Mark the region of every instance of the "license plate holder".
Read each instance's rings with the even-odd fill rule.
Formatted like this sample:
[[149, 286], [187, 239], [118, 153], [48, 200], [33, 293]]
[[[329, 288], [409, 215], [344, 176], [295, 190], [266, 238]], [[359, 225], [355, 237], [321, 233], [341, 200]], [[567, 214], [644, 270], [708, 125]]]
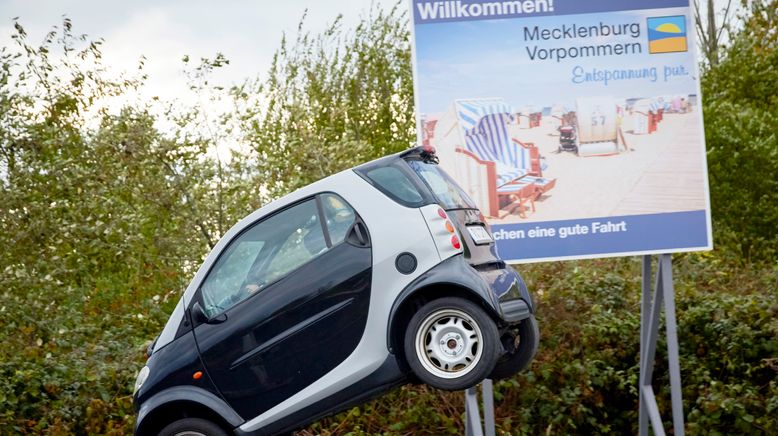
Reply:
[[485, 245], [494, 242], [493, 238], [485, 227], [478, 225], [473, 226], [467, 226], [467, 229], [475, 244], [480, 245]]

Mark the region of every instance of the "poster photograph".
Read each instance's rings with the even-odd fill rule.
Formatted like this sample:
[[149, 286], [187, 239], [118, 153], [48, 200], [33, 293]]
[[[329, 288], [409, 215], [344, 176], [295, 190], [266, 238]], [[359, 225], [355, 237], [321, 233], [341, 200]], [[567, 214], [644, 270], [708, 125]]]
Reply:
[[419, 140], [436, 148], [441, 164], [468, 192], [488, 218], [502, 258], [516, 262], [705, 250], [712, 247], [706, 160], [694, 31], [689, 0], [605, 0], [447, 1], [411, 0]]

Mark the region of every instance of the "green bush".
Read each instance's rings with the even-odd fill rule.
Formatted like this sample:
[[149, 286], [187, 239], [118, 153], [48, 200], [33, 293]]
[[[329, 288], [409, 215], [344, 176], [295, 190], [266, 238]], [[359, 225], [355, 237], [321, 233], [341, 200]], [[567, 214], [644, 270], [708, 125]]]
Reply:
[[[637, 258], [529, 266], [522, 270], [538, 294], [538, 316], [541, 332], [540, 352], [528, 371], [512, 379], [495, 384], [497, 430], [503, 434], [637, 434], [638, 411], [640, 262]], [[689, 434], [772, 434], [778, 431], [778, 303], [774, 300], [778, 269], [769, 267], [743, 269], [722, 263], [716, 255], [702, 254], [675, 256], [676, 299], [685, 415]], [[384, 398], [341, 415], [321, 421], [307, 430], [308, 434], [378, 434], [387, 430], [408, 434], [462, 433], [464, 408], [462, 394], [440, 393], [425, 387], [405, 387]], [[654, 387], [663, 418], [670, 419], [669, 383], [666, 365], [666, 343], [660, 339], [655, 366]]]

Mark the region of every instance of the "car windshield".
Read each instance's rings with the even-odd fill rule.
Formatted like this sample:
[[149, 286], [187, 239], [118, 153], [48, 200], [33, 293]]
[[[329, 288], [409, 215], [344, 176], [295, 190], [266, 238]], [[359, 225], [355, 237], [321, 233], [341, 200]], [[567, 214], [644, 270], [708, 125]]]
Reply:
[[473, 201], [446, 172], [440, 169], [438, 165], [418, 160], [409, 160], [408, 163], [415, 172], [423, 179], [434, 195], [437, 201], [446, 209], [478, 209]]

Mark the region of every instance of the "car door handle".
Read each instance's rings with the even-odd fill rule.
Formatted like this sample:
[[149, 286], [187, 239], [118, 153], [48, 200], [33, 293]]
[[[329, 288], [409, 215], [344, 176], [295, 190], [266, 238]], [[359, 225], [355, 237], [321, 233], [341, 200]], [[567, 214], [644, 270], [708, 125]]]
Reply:
[[350, 231], [347, 240], [350, 244], [355, 246], [362, 247], [367, 247], [370, 245], [369, 236], [365, 225], [360, 221], [355, 222]]

